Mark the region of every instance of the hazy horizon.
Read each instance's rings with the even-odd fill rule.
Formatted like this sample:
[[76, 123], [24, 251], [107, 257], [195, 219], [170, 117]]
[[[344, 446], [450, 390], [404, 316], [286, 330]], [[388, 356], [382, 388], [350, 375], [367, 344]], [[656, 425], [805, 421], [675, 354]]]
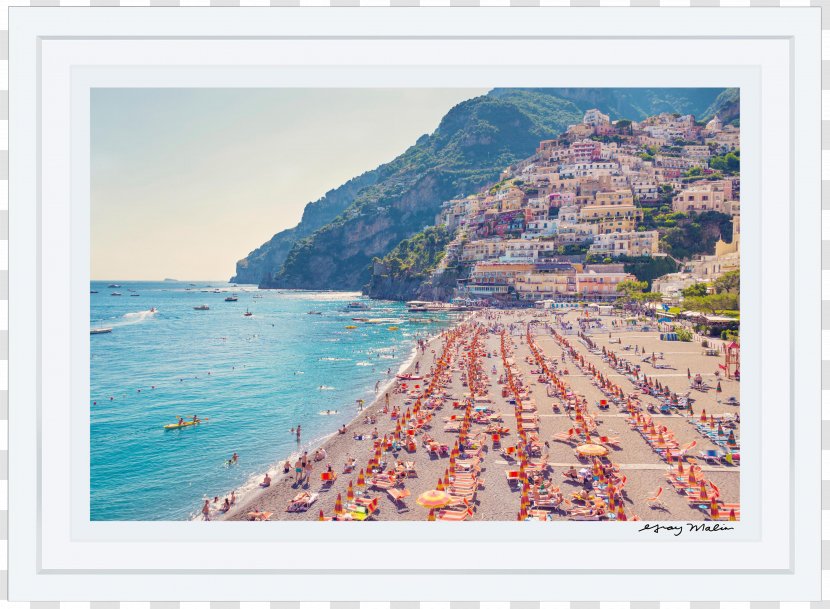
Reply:
[[161, 281], [166, 278], [195, 282], [226, 281], [235, 273], [235, 262], [270, 239], [277, 232], [298, 225], [305, 205], [354, 177], [394, 159], [424, 134], [433, 132], [446, 112], [459, 102], [486, 93], [487, 89], [92, 89], [91, 100], [91, 277], [96, 281]]

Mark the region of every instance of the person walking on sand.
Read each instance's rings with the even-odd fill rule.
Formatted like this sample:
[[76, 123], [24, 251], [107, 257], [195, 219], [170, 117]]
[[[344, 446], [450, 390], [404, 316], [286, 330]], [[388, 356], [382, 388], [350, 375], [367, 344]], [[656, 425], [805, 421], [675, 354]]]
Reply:
[[209, 500], [205, 498], [205, 502], [203, 506], [202, 511], [203, 518], [206, 522], [210, 520], [210, 507]]
[[306, 464], [304, 468], [304, 485], [307, 487], [310, 483], [312, 473], [313, 469], [313, 466], [310, 460], [305, 463]]

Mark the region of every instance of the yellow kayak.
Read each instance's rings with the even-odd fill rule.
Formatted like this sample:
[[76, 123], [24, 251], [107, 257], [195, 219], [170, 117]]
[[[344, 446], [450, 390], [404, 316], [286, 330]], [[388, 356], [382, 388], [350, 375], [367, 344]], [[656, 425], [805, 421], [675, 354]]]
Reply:
[[392, 331], [396, 331], [400, 329], [399, 328], [398, 326], [390, 326], [389, 325], [388, 330]]
[[358, 327], [354, 325], [348, 325], [344, 327], [347, 329], [355, 329]]
[[180, 423], [165, 425], [164, 428], [166, 430], [177, 429], [186, 427], [196, 425], [202, 422], [201, 420], [199, 421], [187, 421]]

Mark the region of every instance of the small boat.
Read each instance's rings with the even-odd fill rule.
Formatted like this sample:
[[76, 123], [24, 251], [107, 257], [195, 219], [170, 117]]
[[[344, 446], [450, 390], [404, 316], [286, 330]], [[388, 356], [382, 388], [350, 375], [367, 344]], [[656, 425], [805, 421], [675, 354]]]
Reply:
[[262, 297], [262, 295], [256, 294], [252, 296], [252, 298], [257, 299], [261, 299]]
[[225, 298], [225, 302], [234, 302], [238, 301], [238, 297], [234, 295], [232, 295]]
[[355, 329], [358, 327], [354, 325], [348, 325], [344, 327], [350, 330]]
[[242, 315], [246, 317], [251, 317], [253, 315], [250, 311], [246, 309], [246, 312]]
[[111, 288], [119, 288], [122, 286], [118, 284], [110, 284], [106, 287]]
[[122, 296], [122, 294], [118, 292], [115, 292], [111, 293], [111, 296]]
[[90, 294], [96, 294], [99, 292], [96, 290], [92, 290], [91, 289]]
[[136, 297], [140, 296], [140, 294], [134, 293], [130, 294], [131, 297]]
[[399, 330], [399, 327], [397, 326], [389, 326], [388, 329], [390, 331], [395, 331]]
[[196, 310], [201, 310], [199, 311], [209, 310], [209, 306], [205, 304], [201, 305], [193, 307], [195, 311]]
[[103, 334], [110, 333], [112, 332], [112, 328], [94, 328], [90, 329], [90, 335]]
[[322, 312], [318, 311], [308, 311], [307, 314], [310, 315], [322, 315]]

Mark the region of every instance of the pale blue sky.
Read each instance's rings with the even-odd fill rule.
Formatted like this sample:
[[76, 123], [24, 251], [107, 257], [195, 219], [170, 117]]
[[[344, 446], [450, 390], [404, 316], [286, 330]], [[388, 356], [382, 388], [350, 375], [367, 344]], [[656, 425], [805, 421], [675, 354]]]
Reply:
[[226, 279], [233, 274], [236, 261], [280, 230], [296, 225], [306, 204], [353, 177], [393, 159], [425, 133], [431, 133], [448, 110], [457, 103], [487, 91], [467, 89], [95, 89], [91, 96], [92, 272], [93, 279]]

